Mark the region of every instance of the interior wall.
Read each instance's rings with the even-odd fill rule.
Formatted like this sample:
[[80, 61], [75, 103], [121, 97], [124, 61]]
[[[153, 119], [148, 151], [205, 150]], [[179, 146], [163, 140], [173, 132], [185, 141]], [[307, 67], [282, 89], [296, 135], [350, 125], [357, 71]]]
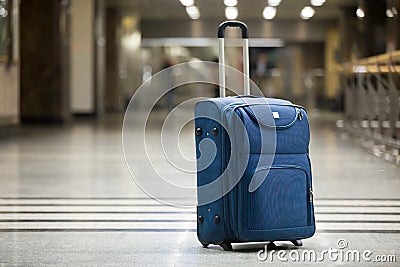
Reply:
[[337, 97], [337, 91], [339, 87], [339, 78], [337, 70], [338, 58], [339, 44], [340, 40], [338, 27], [336, 25], [332, 25], [327, 28], [325, 47], [325, 97], [332, 99]]
[[119, 41], [120, 35], [118, 32], [120, 17], [119, 13], [116, 9], [112, 9], [108, 8], [106, 11], [107, 24], [106, 27], [106, 37], [107, 41], [106, 50], [106, 82], [104, 104], [106, 112], [122, 111], [123, 107], [122, 91], [121, 91], [120, 87], [119, 70], [118, 66], [119, 60], [119, 54], [120, 50]]
[[72, 0], [71, 13], [72, 13], [71, 24], [71, 103], [71, 111], [74, 113], [90, 114], [95, 112], [94, 64], [94, 32], [93, 28], [94, 24], [95, 8], [95, 0]]
[[104, 98], [106, 78], [106, 21], [105, 0], [96, 0], [95, 7], [95, 46], [95, 83], [96, 111], [97, 115], [104, 113]]
[[19, 70], [20, 66], [19, 61], [19, 31], [17, 30], [19, 27], [19, 1], [13, 0], [11, 5], [8, 7], [13, 9], [8, 13], [12, 16], [8, 19], [11, 22], [10, 33], [12, 41], [12, 47], [11, 51], [12, 55], [10, 59], [6, 56], [0, 56], [0, 126], [16, 125], [19, 121]]
[[69, 73], [69, 54], [70, 50], [69, 45], [69, 26], [70, 2], [67, 0], [62, 1], [44, 0], [39, 1], [33, 0], [23, 0], [20, 7], [21, 13], [21, 40], [20, 44], [21, 68], [20, 90], [21, 94], [21, 121], [28, 122], [59, 123], [69, 121], [70, 117], [69, 92], [70, 94]]
[[142, 83], [143, 67], [143, 60], [140, 49], [141, 45], [140, 18], [137, 14], [131, 14], [130, 16], [121, 16], [120, 29], [120, 43], [119, 66], [118, 65], [120, 82], [122, 97], [124, 102], [127, 103], [136, 90]]
[[19, 120], [19, 63], [14, 63], [9, 67], [7, 67], [5, 62], [0, 61], [0, 126], [13, 125], [18, 124]]

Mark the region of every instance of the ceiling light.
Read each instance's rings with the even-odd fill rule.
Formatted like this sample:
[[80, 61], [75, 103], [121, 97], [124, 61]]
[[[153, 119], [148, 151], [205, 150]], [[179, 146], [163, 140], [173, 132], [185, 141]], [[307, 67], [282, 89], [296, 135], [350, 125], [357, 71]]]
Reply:
[[224, 0], [224, 5], [229, 7], [233, 7], [237, 5], [238, 4], [238, 0]]
[[398, 15], [398, 9], [397, 11], [396, 7], [392, 7], [392, 9], [391, 10], [394, 15]]
[[301, 10], [300, 17], [303, 19], [309, 19], [314, 16], [315, 12], [315, 11], [312, 7], [308, 6], [306, 6]]
[[386, 12], [386, 16], [390, 18], [393, 18], [394, 16], [394, 15], [391, 9], [387, 9]]
[[327, 1], [325, 0], [312, 0], [310, 1], [311, 5], [316, 6], [321, 6]]
[[2, 7], [1, 9], [0, 7], [0, 16], [5, 18], [6, 17], [8, 16], [8, 11]]
[[188, 15], [191, 19], [195, 20], [200, 18], [200, 14], [199, 9], [195, 6], [188, 6], [187, 8], [186, 6], [186, 11]]
[[268, 4], [269, 6], [273, 6], [274, 7], [279, 6], [279, 5], [281, 2], [281, 0], [268, 0]]
[[140, 47], [141, 39], [141, 34], [137, 31], [136, 31], [131, 34], [127, 35], [122, 38], [122, 46], [128, 50], [130, 50], [134, 51]]
[[365, 13], [363, 9], [360, 7], [358, 7], [356, 11], [356, 14], [358, 18], [363, 18], [365, 17]]
[[235, 7], [226, 7], [225, 10], [225, 15], [227, 19], [232, 20], [236, 19], [238, 16], [238, 9]]
[[200, 14], [199, 13], [195, 13], [197, 14], [189, 15], [189, 16], [191, 19], [196, 20], [200, 18]]
[[364, 66], [354, 66], [353, 69], [354, 72], [357, 73], [365, 73], [367, 72], [367, 68]]
[[194, 0], [180, 0], [180, 3], [184, 6], [188, 7], [189, 6], [193, 6], [194, 4]]
[[271, 6], [266, 6], [268, 7], [265, 7], [262, 14], [264, 19], [269, 20], [273, 19], [276, 15], [276, 8]]

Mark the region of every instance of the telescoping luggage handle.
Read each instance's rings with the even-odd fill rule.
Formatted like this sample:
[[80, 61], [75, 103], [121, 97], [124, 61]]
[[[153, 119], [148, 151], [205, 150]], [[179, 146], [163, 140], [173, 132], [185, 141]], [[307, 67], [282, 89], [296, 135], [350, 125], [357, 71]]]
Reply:
[[243, 58], [244, 80], [244, 95], [250, 95], [249, 57], [248, 29], [246, 24], [242, 22], [238, 21], [227, 21], [220, 24], [218, 31], [219, 47], [219, 67], [220, 97], [226, 97], [225, 89], [226, 85], [225, 70], [225, 41], [224, 43], [225, 29], [228, 27], [234, 27], [242, 29], [243, 49]]

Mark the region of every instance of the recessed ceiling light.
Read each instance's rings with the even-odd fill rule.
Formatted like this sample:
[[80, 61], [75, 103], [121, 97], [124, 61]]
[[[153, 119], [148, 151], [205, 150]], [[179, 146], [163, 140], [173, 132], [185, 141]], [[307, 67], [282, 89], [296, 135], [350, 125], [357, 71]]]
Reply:
[[309, 19], [314, 16], [315, 12], [315, 11], [312, 7], [308, 6], [306, 6], [301, 10], [300, 17], [303, 19]]
[[262, 14], [264, 19], [269, 20], [273, 19], [276, 15], [276, 8], [271, 6], [266, 6], [268, 7], [265, 7]]
[[279, 6], [279, 5], [281, 2], [281, 0], [268, 0], [268, 4], [269, 6], [273, 6], [274, 7]]
[[365, 13], [363, 9], [364, 8], [358, 7], [356, 11], [356, 16], [361, 19], [362, 18], [366, 17], [365, 16]]
[[232, 20], [236, 19], [238, 16], [238, 9], [235, 7], [226, 7], [225, 10], [225, 15], [227, 19]]
[[237, 5], [238, 4], [238, 0], [224, 0], [224, 5], [229, 7], [233, 7]]
[[200, 18], [200, 14], [199, 9], [195, 6], [188, 6], [187, 8], [186, 6], [186, 11], [188, 15], [191, 19], [195, 20]]
[[311, 5], [316, 6], [321, 6], [327, 1], [325, 0], [312, 0], [310, 1]]
[[196, 20], [200, 18], [200, 14], [198, 13], [194, 14], [188, 16], [193, 20]]
[[193, 6], [194, 4], [194, 0], [180, 0], [180, 2], [182, 5], [187, 7], [188, 6]]
[[386, 16], [390, 18], [393, 18], [394, 16], [394, 15], [391, 9], [387, 9], [386, 12]]

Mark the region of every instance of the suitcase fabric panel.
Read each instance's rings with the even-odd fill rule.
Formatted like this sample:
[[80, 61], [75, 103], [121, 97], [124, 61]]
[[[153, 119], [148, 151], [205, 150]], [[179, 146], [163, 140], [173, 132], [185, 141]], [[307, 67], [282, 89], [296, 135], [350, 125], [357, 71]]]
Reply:
[[[308, 228], [308, 234], [312, 235], [314, 222], [313, 207], [311, 192], [312, 186], [311, 168], [307, 154], [276, 155], [266, 154], [251, 154], [245, 174], [238, 186], [237, 201], [237, 222], [236, 226], [241, 234], [241, 238], [250, 241], [255, 241], [260, 239], [260, 237], [269, 238], [272, 234], [278, 230], [301, 228]], [[252, 179], [264, 179], [258, 190], [249, 193], [249, 186]], [[267, 161], [267, 165], [262, 164]]]
[[295, 166], [276, 166], [266, 169], [260, 169], [256, 171], [255, 175], [266, 176], [263, 184], [254, 192], [250, 193], [250, 198], [248, 228], [250, 230], [265, 230], [287, 228], [302, 227], [307, 226], [307, 216], [308, 210], [306, 201], [308, 189], [306, 173], [302, 170]]
[[[211, 196], [220, 195], [222, 191], [223, 181], [221, 178], [220, 183], [213, 187], [206, 190], [202, 189], [202, 186], [210, 183], [217, 179], [224, 170], [224, 166], [222, 162], [224, 152], [221, 148], [222, 140], [220, 134], [214, 135], [213, 131], [215, 127], [220, 133], [222, 128], [218, 121], [219, 111], [215, 105], [209, 102], [204, 102], [197, 105], [195, 113], [196, 117], [195, 122], [195, 130], [200, 129], [202, 132], [196, 132], [195, 138], [196, 144], [196, 150], [197, 166], [198, 170], [197, 175], [197, 184], [198, 190], [197, 195], [199, 203], [203, 203]], [[213, 202], [203, 205], [197, 207], [197, 219], [198, 217], [197, 230], [198, 238], [205, 242], [211, 242], [218, 243], [224, 241], [226, 234], [225, 235], [224, 218], [224, 199], [221, 198]], [[199, 144], [204, 140], [207, 142], [214, 142], [216, 149], [216, 154], [212, 161], [207, 167], [204, 162], [198, 162], [201, 156], [201, 152], [206, 153], [210, 152], [207, 150], [200, 151]], [[220, 222], [217, 224], [215, 220], [216, 216], [220, 217]]]
[[[275, 126], [280, 126], [291, 125], [288, 127], [280, 128], [268, 127], [258, 121], [269, 121], [272, 116], [269, 112], [264, 112], [264, 116], [258, 111], [255, 118], [250, 114], [249, 110], [256, 108], [253, 107], [248, 107], [238, 110], [241, 114], [244, 125], [245, 125], [250, 142], [250, 153], [268, 153], [291, 154], [297, 154], [308, 153], [310, 138], [310, 131], [306, 112], [302, 109], [298, 109], [297, 112], [292, 112], [296, 109], [288, 106], [284, 107], [271, 105], [270, 107], [272, 112], [277, 112], [279, 107], [281, 117], [279, 119], [275, 119]], [[261, 151], [261, 137], [264, 137], [263, 151]], [[288, 115], [284, 116], [286, 110]], [[257, 106], [258, 110], [261, 107]]]

